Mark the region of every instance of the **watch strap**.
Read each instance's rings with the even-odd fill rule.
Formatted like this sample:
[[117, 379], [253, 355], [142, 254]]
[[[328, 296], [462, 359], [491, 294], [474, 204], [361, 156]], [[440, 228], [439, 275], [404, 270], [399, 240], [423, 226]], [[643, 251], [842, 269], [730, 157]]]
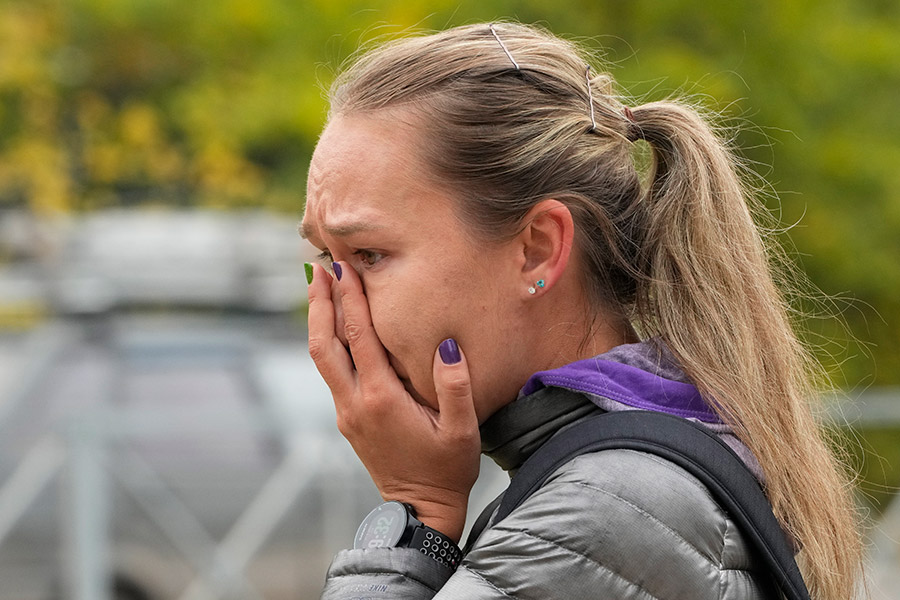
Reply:
[[415, 549], [441, 563], [454, 569], [458, 567], [462, 558], [462, 552], [456, 543], [445, 535], [429, 527], [422, 525], [414, 530], [412, 537], [408, 543], [408, 547]]

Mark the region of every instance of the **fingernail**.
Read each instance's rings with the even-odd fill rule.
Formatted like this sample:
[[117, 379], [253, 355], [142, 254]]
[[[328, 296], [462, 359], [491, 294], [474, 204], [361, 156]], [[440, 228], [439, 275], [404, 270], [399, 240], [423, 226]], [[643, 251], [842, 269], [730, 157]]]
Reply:
[[308, 284], [311, 284], [313, 280], [313, 268], [310, 263], [306, 262], [304, 266], [306, 277]]
[[332, 265], [333, 271], [338, 281], [340, 281], [342, 276], [342, 269], [339, 263], [337, 262], [333, 262]]
[[452, 338], [448, 338], [439, 345], [439, 352], [442, 362], [447, 365], [451, 365], [459, 363], [461, 359], [459, 348], [457, 342]]

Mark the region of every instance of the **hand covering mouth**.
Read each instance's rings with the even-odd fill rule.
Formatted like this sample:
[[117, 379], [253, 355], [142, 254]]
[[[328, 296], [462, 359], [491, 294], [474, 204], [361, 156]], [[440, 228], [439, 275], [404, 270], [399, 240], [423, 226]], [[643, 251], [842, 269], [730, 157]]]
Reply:
[[402, 384], [409, 395], [420, 405], [431, 408], [435, 408], [431, 403], [424, 398], [415, 387], [406, 373], [398, 364], [393, 355], [388, 354], [389, 363], [399, 380]]
[[410, 380], [405, 378], [401, 378], [400, 380], [406, 390], [415, 401], [420, 404], [425, 406], [429, 406], [429, 404], [419, 393], [412, 384]]

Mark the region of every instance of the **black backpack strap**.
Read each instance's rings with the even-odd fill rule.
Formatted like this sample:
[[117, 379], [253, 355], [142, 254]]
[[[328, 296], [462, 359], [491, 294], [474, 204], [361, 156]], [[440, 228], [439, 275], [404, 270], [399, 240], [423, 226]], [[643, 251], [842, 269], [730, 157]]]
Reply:
[[468, 537], [462, 554], [465, 555], [470, 551], [480, 535], [488, 525], [493, 514], [500, 504], [506, 492], [504, 491], [488, 504], [482, 511], [474, 523]]
[[[682, 467], [702, 482], [718, 502], [736, 522], [759, 554], [788, 600], [809, 600], [809, 594], [793, 556], [793, 551], [758, 482], [741, 460], [719, 437], [701, 425], [669, 414], [647, 411], [624, 411], [605, 413], [587, 418], [554, 436], [534, 453], [521, 467], [501, 499], [494, 523], [499, 522], [546, 482], [548, 478], [562, 466], [579, 455], [607, 449], [632, 449], [660, 456]], [[492, 512], [486, 510], [475, 525], [486, 526]], [[473, 527], [468, 546], [472, 545], [482, 531]]]

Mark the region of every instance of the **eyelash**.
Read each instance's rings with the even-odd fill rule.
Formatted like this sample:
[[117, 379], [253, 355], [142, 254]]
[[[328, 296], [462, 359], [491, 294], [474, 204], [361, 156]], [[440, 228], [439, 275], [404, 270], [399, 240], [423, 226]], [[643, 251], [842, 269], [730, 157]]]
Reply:
[[[353, 252], [352, 255], [360, 257], [360, 261], [367, 267], [372, 267], [384, 256], [381, 254], [371, 250], [361, 249]], [[315, 258], [329, 270], [333, 261], [333, 257], [330, 251], [326, 249]], [[369, 259], [373, 256], [381, 257], [373, 263], [366, 259], [367, 254]]]
[[[377, 262], [383, 258], [383, 255], [375, 251], [363, 249], [354, 251], [353, 254], [354, 256], [358, 256], [363, 264], [368, 267], [373, 267]], [[376, 257], [380, 257], [375, 261], [369, 263], [369, 259]]]

